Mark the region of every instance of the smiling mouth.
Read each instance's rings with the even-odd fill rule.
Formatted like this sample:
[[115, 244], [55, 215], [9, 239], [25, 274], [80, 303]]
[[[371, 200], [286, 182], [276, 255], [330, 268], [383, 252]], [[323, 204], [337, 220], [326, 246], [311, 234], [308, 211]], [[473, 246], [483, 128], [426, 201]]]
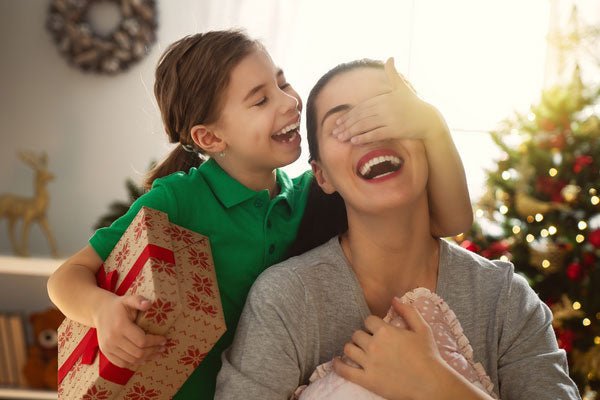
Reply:
[[394, 155], [385, 155], [374, 157], [363, 163], [357, 167], [357, 174], [362, 178], [366, 180], [371, 180], [385, 177], [394, 173], [400, 170], [403, 164], [403, 159]]
[[290, 142], [295, 139], [296, 135], [299, 135], [299, 131], [300, 121], [297, 121], [296, 123], [288, 125], [275, 134], [270, 136], [276, 141], [284, 143]]

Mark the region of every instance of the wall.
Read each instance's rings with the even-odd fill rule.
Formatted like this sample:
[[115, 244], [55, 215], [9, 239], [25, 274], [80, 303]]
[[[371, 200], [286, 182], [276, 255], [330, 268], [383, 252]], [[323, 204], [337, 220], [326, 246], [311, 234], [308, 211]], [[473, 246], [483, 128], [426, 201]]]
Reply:
[[[146, 170], [151, 160], [161, 159], [169, 149], [152, 93], [154, 67], [163, 49], [171, 42], [189, 33], [237, 25], [244, 10], [237, 1], [195, 1], [191, 0], [157, 1], [159, 13], [158, 41], [144, 60], [124, 73], [110, 77], [83, 73], [67, 64], [57, 50], [44, 25], [49, 2], [40, 0], [0, 0], [0, 193], [11, 193], [27, 196], [33, 195], [33, 171], [16, 157], [19, 150], [47, 151], [50, 168], [57, 178], [48, 185], [51, 201], [48, 212], [49, 223], [57, 241], [61, 257], [66, 257], [85, 245], [99, 216], [105, 213], [113, 200], [128, 198], [124, 183], [128, 176], [138, 180]], [[38, 226], [34, 224], [30, 236], [30, 249], [34, 255], [49, 256], [49, 247]], [[254, 35], [267, 36], [265, 29], [277, 29], [277, 24], [271, 25], [256, 17], [250, 32]], [[0, 219], [0, 254], [10, 254], [6, 222]], [[268, 19], [277, 7], [269, 7], [271, 1], [261, 3], [264, 10], [252, 10]], [[268, 46], [277, 52], [277, 43], [267, 42]]]

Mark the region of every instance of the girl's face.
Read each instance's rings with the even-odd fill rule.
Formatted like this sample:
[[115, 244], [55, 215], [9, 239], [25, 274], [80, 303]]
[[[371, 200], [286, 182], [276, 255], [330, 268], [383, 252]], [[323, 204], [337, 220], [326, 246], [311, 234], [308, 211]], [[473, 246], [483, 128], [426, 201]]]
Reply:
[[354, 145], [350, 142], [341, 142], [331, 134], [337, 118], [362, 101], [390, 91], [391, 89], [383, 69], [360, 67], [339, 74], [326, 84], [316, 99], [315, 106], [317, 121], [317, 131], [316, 136], [319, 143], [319, 161], [313, 162], [313, 167], [317, 180], [326, 193], [339, 192], [348, 207], [363, 212], [372, 213], [392, 209], [409, 204], [420, 198], [426, 198], [426, 185], [428, 177], [428, 168], [424, 145], [420, 140], [391, 140], [361, 145]]
[[268, 54], [262, 50], [257, 50], [244, 58], [231, 72], [228, 86], [223, 98], [223, 104], [220, 117], [213, 126], [213, 130], [226, 144], [225, 156], [230, 166], [241, 173], [248, 172], [252, 173], [268, 171], [293, 163], [301, 154], [299, 132], [301, 103], [298, 95], [286, 81], [282, 71], [276, 68]]

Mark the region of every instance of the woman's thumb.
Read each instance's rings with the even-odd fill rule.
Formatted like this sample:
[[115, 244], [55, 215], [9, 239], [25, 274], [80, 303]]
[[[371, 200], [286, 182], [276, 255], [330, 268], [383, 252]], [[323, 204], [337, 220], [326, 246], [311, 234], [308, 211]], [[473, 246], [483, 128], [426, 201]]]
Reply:
[[129, 295], [131, 296], [127, 296], [124, 300], [124, 304], [129, 307], [137, 310], [144, 311], [145, 311], [150, 307], [151, 303], [149, 300], [144, 297], [140, 295]]

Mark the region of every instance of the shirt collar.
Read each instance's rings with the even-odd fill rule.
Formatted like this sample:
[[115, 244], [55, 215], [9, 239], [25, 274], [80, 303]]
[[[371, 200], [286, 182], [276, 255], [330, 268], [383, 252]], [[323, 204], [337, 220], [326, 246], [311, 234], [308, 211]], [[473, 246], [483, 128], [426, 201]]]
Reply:
[[[246, 201], [258, 195], [260, 192], [252, 190], [248, 188], [236, 180], [220, 167], [214, 159], [210, 158], [199, 167], [198, 169], [205, 179], [218, 199], [226, 208], [230, 208]], [[281, 191], [273, 200], [281, 198], [287, 202], [292, 212], [293, 212], [295, 204], [294, 197], [292, 193], [294, 185], [291, 179], [282, 171], [278, 169], [276, 172], [276, 179]]]

